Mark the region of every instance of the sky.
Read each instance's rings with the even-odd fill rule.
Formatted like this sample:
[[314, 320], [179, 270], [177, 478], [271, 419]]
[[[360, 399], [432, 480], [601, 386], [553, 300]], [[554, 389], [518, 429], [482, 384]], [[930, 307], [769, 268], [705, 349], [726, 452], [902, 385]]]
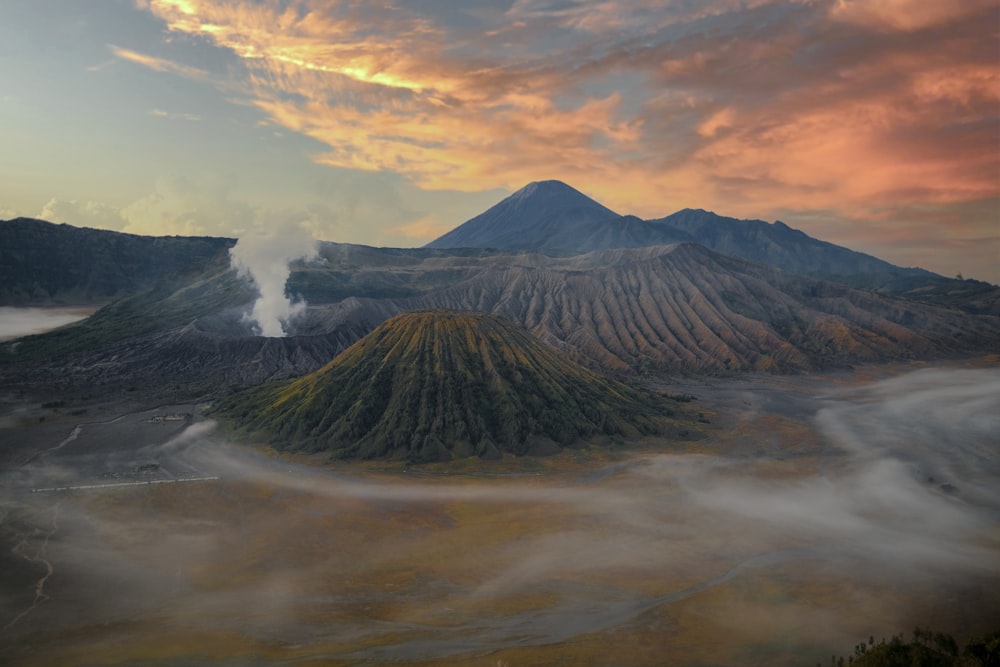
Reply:
[[560, 179], [622, 214], [654, 219], [684, 208], [701, 208], [732, 217], [781, 220], [816, 237], [910, 266], [1000, 283], [1000, 4], [993, 0], [510, 0], [0, 0], [0, 220], [20, 215], [143, 234], [262, 235], [294, 227], [322, 240], [402, 247], [422, 245], [481, 212], [532, 180]]

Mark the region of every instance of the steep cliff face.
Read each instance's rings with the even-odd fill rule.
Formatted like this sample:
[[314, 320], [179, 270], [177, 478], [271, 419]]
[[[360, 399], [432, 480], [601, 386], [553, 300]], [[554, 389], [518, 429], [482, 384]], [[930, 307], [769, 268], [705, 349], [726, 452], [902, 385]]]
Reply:
[[674, 427], [665, 401], [594, 374], [534, 339], [521, 328], [496, 315], [450, 311], [411, 312], [391, 318], [319, 370], [298, 380], [256, 388], [220, 402], [217, 412], [234, 420], [243, 430], [263, 434], [278, 447], [306, 451], [325, 451], [337, 458], [380, 458], [437, 461], [474, 456], [494, 458], [505, 452], [516, 454], [547, 453], [600, 436], [634, 437], [646, 433], [664, 433]]

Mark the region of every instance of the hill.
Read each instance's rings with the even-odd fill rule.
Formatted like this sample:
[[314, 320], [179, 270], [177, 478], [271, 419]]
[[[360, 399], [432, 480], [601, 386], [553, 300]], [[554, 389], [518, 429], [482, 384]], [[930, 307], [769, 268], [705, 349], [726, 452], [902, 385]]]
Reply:
[[200, 269], [225, 252], [236, 242], [232, 239], [205, 237], [148, 237], [103, 230], [90, 229], [26, 218], [0, 221], [0, 305], [41, 305], [64, 304], [71, 305], [105, 303], [126, 293], [134, 293], [176, 274]]
[[868, 643], [861, 642], [854, 647], [854, 653], [846, 658], [831, 657], [831, 664], [864, 667], [995, 667], [1000, 664], [1000, 630], [969, 639], [963, 647], [950, 635], [916, 627], [913, 632], [913, 641], [906, 641], [902, 634], [894, 636], [888, 641], [884, 638], [876, 643], [874, 636], [870, 636]]
[[670, 430], [664, 403], [652, 397], [593, 373], [539, 342], [511, 322], [491, 314], [431, 311], [407, 313], [391, 318], [319, 370], [300, 379], [256, 388], [222, 401], [216, 409], [246, 431], [267, 434], [277, 446], [311, 452], [329, 452], [333, 458], [366, 459], [403, 459], [416, 462], [440, 461], [471, 456], [495, 458], [506, 452], [518, 455], [551, 453], [598, 436], [633, 437]]

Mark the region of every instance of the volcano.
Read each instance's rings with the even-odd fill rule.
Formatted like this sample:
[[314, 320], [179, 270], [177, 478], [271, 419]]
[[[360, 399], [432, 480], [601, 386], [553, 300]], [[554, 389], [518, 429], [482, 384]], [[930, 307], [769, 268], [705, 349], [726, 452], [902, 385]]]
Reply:
[[596, 439], [614, 441], [670, 432], [676, 424], [667, 400], [598, 375], [543, 344], [509, 320], [492, 314], [449, 311], [408, 312], [391, 318], [319, 370], [296, 380], [256, 387], [222, 401], [216, 412], [232, 419], [245, 432], [264, 435], [278, 448], [304, 452], [327, 452], [336, 459], [389, 459], [428, 462], [470, 457], [497, 458], [506, 453], [517, 455], [548, 454]]

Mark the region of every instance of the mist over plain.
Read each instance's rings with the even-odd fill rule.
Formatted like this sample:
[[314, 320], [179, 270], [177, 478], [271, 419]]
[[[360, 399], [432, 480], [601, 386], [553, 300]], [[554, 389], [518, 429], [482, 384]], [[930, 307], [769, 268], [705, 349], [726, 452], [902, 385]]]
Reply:
[[439, 476], [418, 471], [377, 473], [301, 465], [226, 442], [212, 421], [196, 421], [165, 441], [140, 445], [133, 457], [218, 477], [218, 481], [74, 493], [29, 493], [35, 484], [72, 484], [78, 447], [91, 448], [113, 431], [85, 424], [77, 437], [6, 477], [3, 528], [16, 547], [5, 562], [34, 583], [48, 575], [40, 598], [28, 592], [4, 604], [3, 641], [50, 640], [74, 628], [138, 617], [172, 633], [203, 625], [238, 636], [246, 649], [259, 652], [279, 639], [366, 661], [442, 658], [468, 652], [535, 647], [602, 634], [652, 618], [663, 626], [663, 656], [690, 634], [722, 638], [715, 664], [738, 664], [762, 641], [775, 656], [830, 655], [868, 636], [909, 630], [917, 623], [969, 628], [999, 610], [986, 593], [1000, 583], [1000, 477], [995, 454], [1000, 422], [1000, 369], [933, 368], [871, 383], [850, 383], [803, 398], [808, 436], [759, 428], [751, 435], [779, 440], [770, 457], [726, 453], [722, 441], [709, 441], [700, 453], [635, 453], [603, 469], [540, 475]]
[[69, 324], [83, 319], [92, 312], [93, 308], [51, 308], [0, 307], [0, 341], [12, 339], [48, 330]]

